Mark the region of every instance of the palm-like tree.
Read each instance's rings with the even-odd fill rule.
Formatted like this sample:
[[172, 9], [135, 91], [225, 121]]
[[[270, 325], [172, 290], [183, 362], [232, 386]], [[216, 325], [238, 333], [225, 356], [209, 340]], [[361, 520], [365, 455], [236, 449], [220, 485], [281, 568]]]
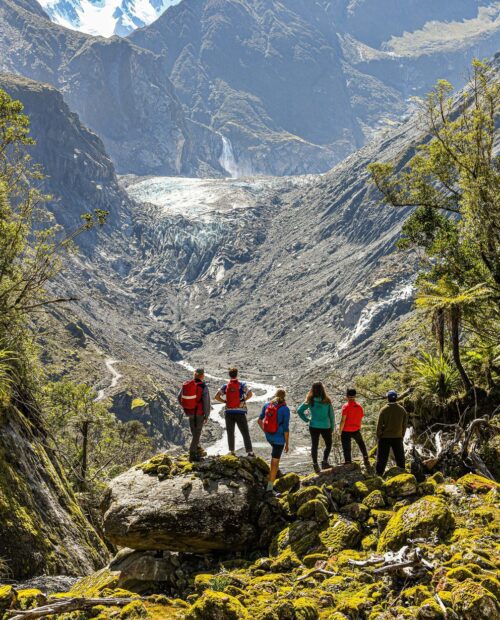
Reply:
[[491, 288], [485, 283], [481, 283], [469, 289], [461, 290], [459, 285], [444, 277], [436, 282], [425, 281], [421, 283], [421, 291], [416, 300], [416, 306], [431, 312], [435, 332], [441, 355], [444, 351], [445, 333], [446, 322], [448, 324], [452, 356], [455, 365], [459, 373], [466, 392], [470, 391], [473, 385], [461, 361], [460, 342], [461, 327], [463, 319], [481, 303], [491, 297], [492, 293]]

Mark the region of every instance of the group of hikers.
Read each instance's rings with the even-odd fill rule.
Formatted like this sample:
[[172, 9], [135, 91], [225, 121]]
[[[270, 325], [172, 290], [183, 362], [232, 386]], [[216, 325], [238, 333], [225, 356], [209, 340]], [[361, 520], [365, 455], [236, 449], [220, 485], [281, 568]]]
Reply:
[[[336, 424], [332, 401], [321, 382], [314, 382], [304, 401], [297, 409], [297, 414], [308, 426], [311, 439], [311, 452], [313, 467], [316, 473], [331, 467], [329, 462]], [[405, 457], [403, 441], [407, 426], [407, 412], [397, 401], [399, 396], [395, 390], [387, 392], [387, 402], [380, 411], [376, 432], [378, 442], [377, 447], [376, 474], [383, 476], [392, 449], [397, 467], [405, 468]], [[229, 368], [229, 380], [216, 393], [215, 400], [224, 404], [227, 437], [229, 452], [235, 454], [235, 430], [237, 426], [242, 436], [245, 450], [248, 456], [254, 456], [247, 415], [248, 410], [247, 403], [254, 395], [246, 383], [239, 380], [237, 368]], [[271, 459], [268, 490], [273, 490], [283, 452], [288, 453], [289, 449], [290, 410], [286, 403], [286, 391], [280, 387], [268, 403], [264, 404], [257, 421], [271, 447]], [[200, 460], [206, 453], [200, 444], [202, 430], [210, 415], [211, 403], [209, 389], [205, 381], [204, 368], [194, 370], [194, 378], [184, 383], [178, 395], [178, 400], [188, 418], [192, 437], [189, 449], [189, 457], [192, 462]], [[366, 469], [371, 470], [368, 453], [361, 431], [364, 409], [356, 400], [355, 388], [348, 388], [345, 393], [346, 401], [341, 410], [339, 431], [344, 460], [344, 464], [352, 463], [352, 441], [355, 441], [361, 453]], [[325, 441], [321, 464], [317, 463], [320, 437]]]

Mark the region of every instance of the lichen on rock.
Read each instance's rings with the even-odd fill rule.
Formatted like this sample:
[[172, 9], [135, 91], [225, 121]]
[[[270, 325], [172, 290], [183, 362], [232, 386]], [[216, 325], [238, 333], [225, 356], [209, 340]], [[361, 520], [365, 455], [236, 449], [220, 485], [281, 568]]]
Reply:
[[378, 546], [378, 551], [397, 550], [410, 539], [419, 538], [427, 538], [434, 534], [443, 538], [452, 532], [455, 526], [455, 519], [447, 504], [442, 500], [433, 496], [426, 496], [407, 506], [402, 508], [392, 517], [381, 535]]

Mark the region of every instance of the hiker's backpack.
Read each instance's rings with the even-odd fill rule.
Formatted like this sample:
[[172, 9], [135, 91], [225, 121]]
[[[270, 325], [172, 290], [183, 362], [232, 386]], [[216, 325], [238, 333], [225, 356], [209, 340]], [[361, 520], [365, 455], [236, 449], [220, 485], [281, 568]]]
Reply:
[[237, 379], [233, 379], [227, 384], [226, 389], [226, 409], [239, 409], [241, 405], [243, 398], [243, 386]]
[[273, 434], [277, 432], [279, 427], [278, 420], [278, 411], [285, 403], [278, 404], [280, 403], [270, 402], [265, 411], [263, 424], [264, 430], [267, 433]]
[[203, 415], [203, 404], [202, 400], [204, 385], [202, 382], [198, 382], [193, 379], [183, 384], [181, 396], [181, 404], [186, 414], [190, 414]]

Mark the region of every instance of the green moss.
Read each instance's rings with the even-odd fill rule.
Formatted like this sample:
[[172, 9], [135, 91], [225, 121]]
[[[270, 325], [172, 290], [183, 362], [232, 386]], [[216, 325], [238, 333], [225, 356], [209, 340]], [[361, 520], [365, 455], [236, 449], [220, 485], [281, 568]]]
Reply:
[[312, 499], [302, 505], [297, 512], [297, 516], [299, 519], [316, 521], [318, 523], [323, 523], [329, 520], [328, 513], [324, 503], [317, 499]]
[[107, 568], [105, 568], [78, 581], [68, 593], [72, 596], [94, 598], [98, 597], [105, 589], [114, 590], [117, 586], [120, 573], [114, 572]]
[[452, 607], [459, 617], [465, 620], [492, 620], [500, 616], [500, 609], [498, 604], [491, 592], [472, 580], [468, 579], [454, 587], [451, 593]]
[[367, 551], [376, 549], [378, 540], [376, 536], [372, 534], [369, 535], [364, 537], [361, 542], [361, 546], [364, 551]]
[[0, 585], [0, 612], [3, 612], [12, 607], [16, 604], [17, 600], [17, 594], [15, 590], [12, 586], [8, 585]]
[[146, 608], [144, 604], [140, 601], [136, 600], [123, 607], [120, 613], [120, 618], [124, 620], [132, 620], [144, 618], [148, 617], [148, 613]]
[[157, 475], [160, 466], [166, 467], [170, 470], [172, 466], [172, 458], [165, 454], [160, 454], [155, 456], [151, 459], [137, 466], [137, 468], [142, 470], [145, 473], [151, 475]]
[[412, 538], [427, 538], [435, 533], [442, 538], [448, 535], [455, 527], [455, 520], [447, 504], [442, 500], [433, 496], [427, 496], [414, 503], [399, 510], [391, 519], [381, 535], [378, 546], [378, 551], [397, 550]]
[[382, 510], [372, 509], [370, 513], [373, 519], [374, 523], [377, 527], [379, 532], [382, 532], [386, 527], [389, 522], [394, 515], [393, 511], [386, 510]]
[[274, 485], [275, 490], [280, 493], [283, 493], [288, 491], [292, 491], [300, 485], [300, 478], [295, 472], [291, 472], [277, 479]]
[[312, 554], [306, 555], [303, 559], [303, 563], [306, 567], [311, 568], [315, 566], [317, 562], [321, 562], [329, 560], [328, 559], [328, 555], [323, 553], [314, 553]]
[[235, 469], [240, 469], [240, 459], [236, 455], [228, 454], [218, 457], [218, 464], [224, 468]]
[[293, 601], [293, 607], [295, 612], [295, 616], [296, 620], [317, 620], [319, 616], [318, 611], [316, 604], [312, 599], [303, 597]]
[[462, 487], [467, 493], [486, 493], [494, 489], [500, 489], [500, 485], [494, 481], [476, 474], [469, 473], [457, 480], [456, 484]]
[[310, 486], [308, 487], [304, 487], [295, 492], [289, 493], [287, 500], [291, 510], [294, 512], [298, 510], [302, 505], [310, 501], [319, 497], [324, 497], [322, 491], [319, 487], [315, 486]]
[[284, 572], [288, 572], [300, 566], [301, 562], [296, 552], [291, 549], [292, 548], [287, 548], [285, 551], [278, 555], [276, 559], [272, 561], [270, 568], [271, 571], [278, 573]]
[[363, 504], [371, 508], [377, 509], [378, 508], [383, 508], [385, 505], [385, 499], [383, 493], [377, 489], [373, 491], [364, 499]]
[[31, 608], [43, 605], [46, 602], [47, 598], [40, 590], [36, 589], [25, 589], [17, 591], [18, 599], [16, 606], [23, 610], [31, 609]]
[[391, 478], [384, 483], [383, 488], [388, 497], [396, 498], [399, 497], [404, 497], [415, 494], [417, 491], [417, 482], [414, 475], [406, 473], [402, 473]]
[[248, 612], [238, 599], [227, 594], [208, 590], [190, 608], [186, 613], [185, 620], [243, 620], [250, 619]]
[[447, 579], [453, 579], [458, 581], [462, 581], [466, 579], [473, 579], [474, 577], [473, 573], [469, 570], [463, 566], [459, 566], [461, 567], [454, 568], [448, 571], [446, 574]]
[[137, 408], [142, 408], [147, 406], [147, 403], [141, 398], [134, 398], [132, 401], [131, 405], [131, 409], [133, 410]]
[[441, 620], [445, 618], [445, 615], [441, 607], [438, 603], [434, 598], [428, 598], [421, 604], [417, 613], [417, 620]]
[[329, 553], [337, 553], [342, 550], [356, 546], [359, 542], [361, 538], [361, 530], [359, 525], [355, 522], [344, 518], [338, 515], [334, 515], [331, 519], [328, 527], [318, 534], [322, 545]]
[[354, 520], [363, 522], [367, 520], [370, 512], [368, 507], [363, 503], [354, 502], [343, 506], [340, 510], [341, 514], [345, 515]]
[[355, 495], [359, 498], [363, 498], [369, 495], [372, 491], [382, 489], [384, 482], [381, 477], [376, 476], [374, 477], [368, 478], [363, 481], [359, 481], [355, 483], [352, 488]]
[[497, 600], [500, 600], [500, 581], [496, 578], [492, 576], [487, 576], [482, 578], [480, 582], [483, 587], [491, 592]]
[[421, 585], [417, 585], [406, 589], [401, 592], [401, 599], [405, 602], [412, 605], [420, 605], [427, 599], [431, 596], [431, 590], [426, 586]]

